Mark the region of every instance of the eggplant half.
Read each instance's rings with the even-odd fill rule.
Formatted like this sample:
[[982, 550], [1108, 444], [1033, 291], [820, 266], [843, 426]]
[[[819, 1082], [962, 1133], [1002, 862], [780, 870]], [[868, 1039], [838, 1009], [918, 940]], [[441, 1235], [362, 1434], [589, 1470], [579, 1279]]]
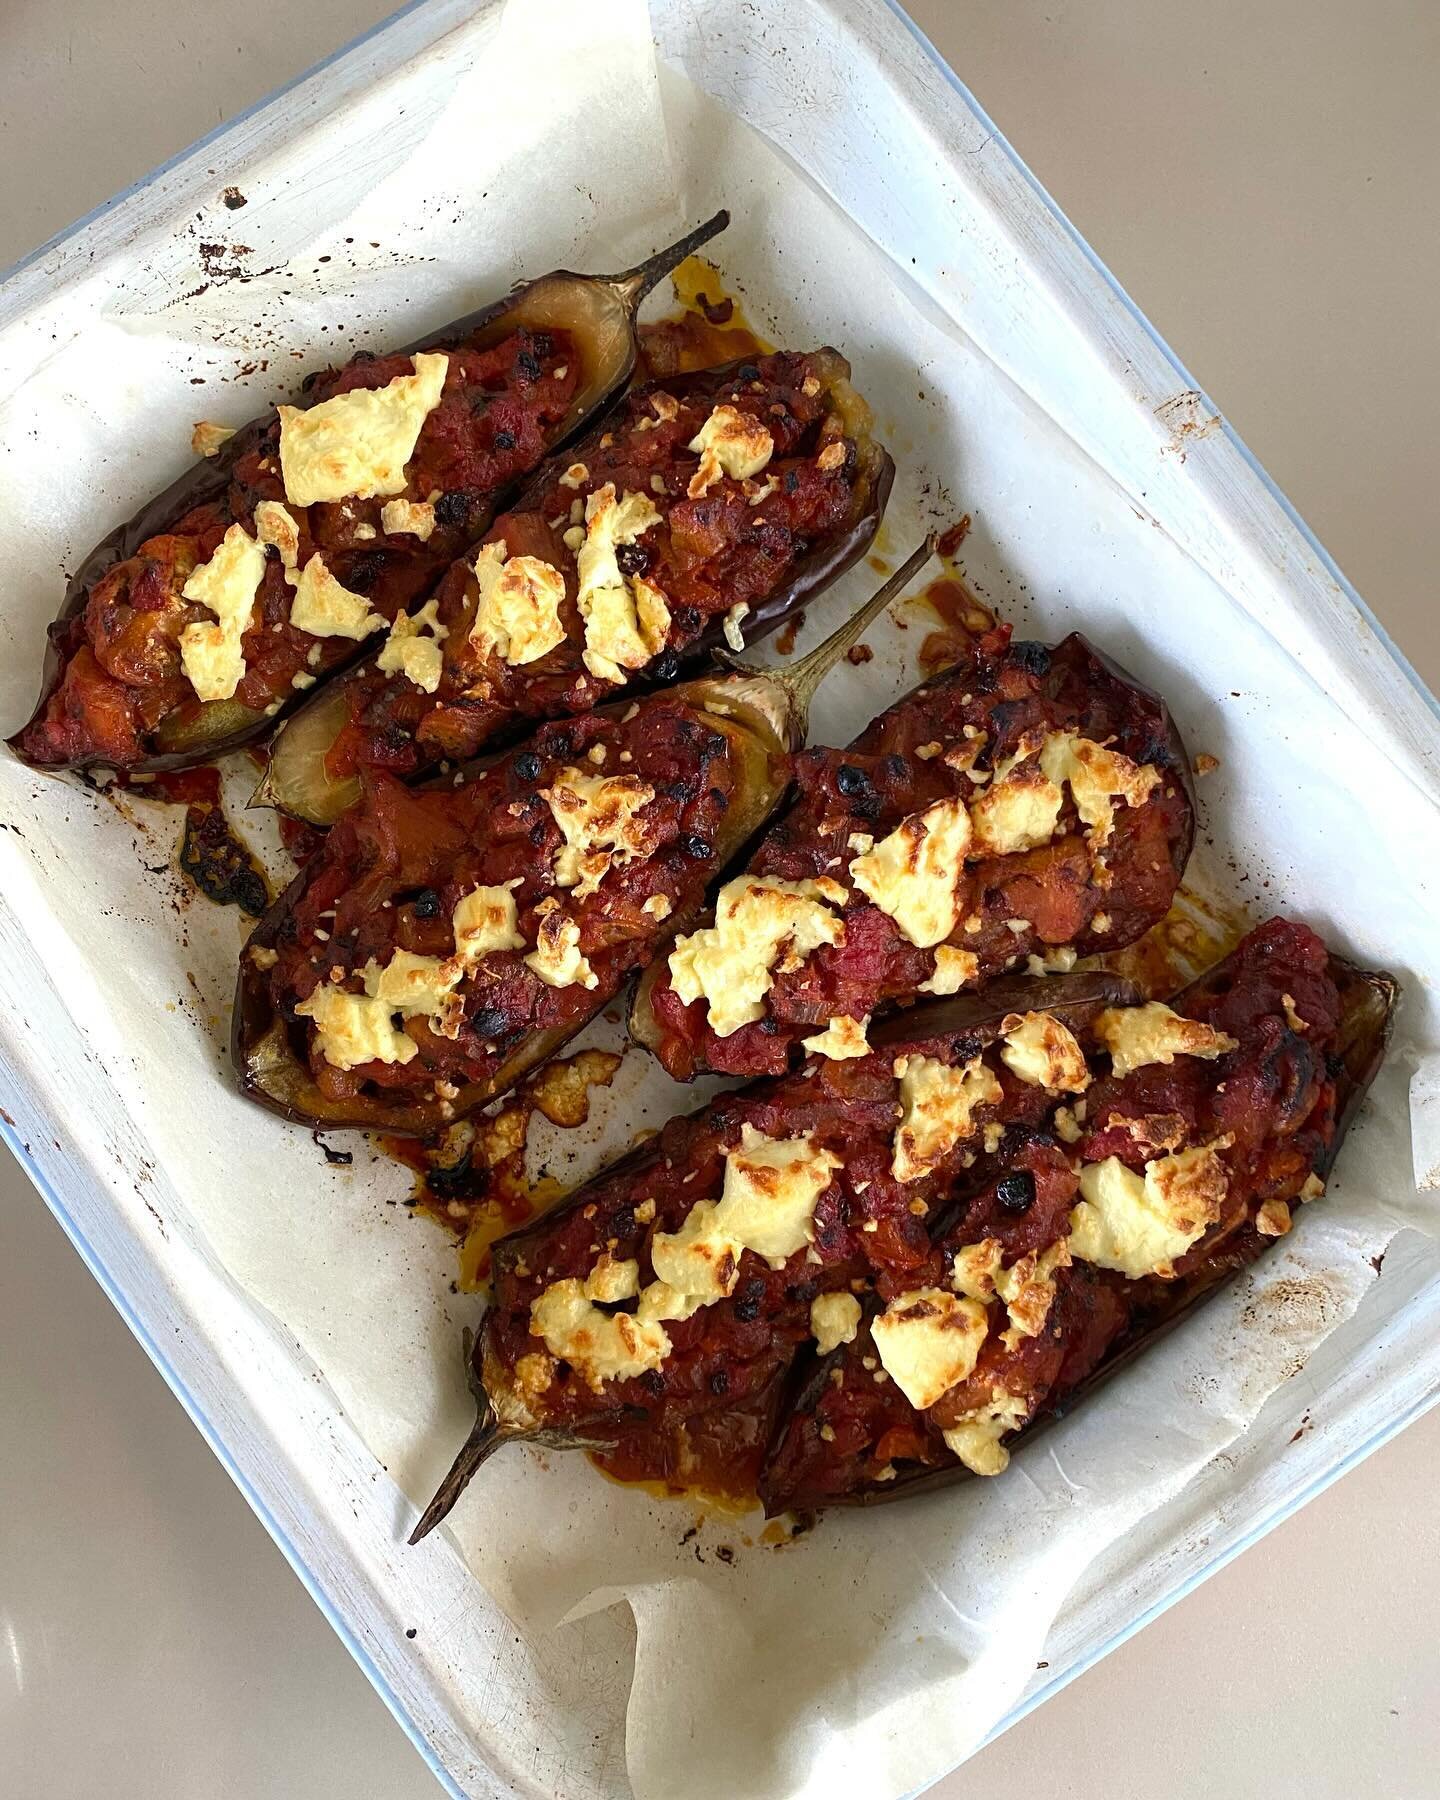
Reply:
[[805, 1037], [830, 1018], [877, 1019], [914, 996], [972, 989], [1034, 957], [1042, 968], [1066, 969], [1081, 955], [1121, 949], [1165, 917], [1180, 881], [1193, 843], [1196, 807], [1186, 750], [1164, 702], [1076, 633], [1054, 647], [1012, 641], [1005, 626], [979, 637], [955, 666], [895, 702], [843, 750], [811, 749], [797, 760], [798, 797], [767, 832], [747, 864], [750, 877], [800, 879], [828, 872], [848, 888], [834, 937], [785, 969], [751, 969], [752, 988], [738, 1005], [724, 939], [711, 922], [651, 966], [636, 991], [630, 1033], [682, 1081], [703, 1070], [739, 1075], [776, 1074], [795, 1058]]
[[241, 956], [231, 1053], [243, 1092], [300, 1124], [430, 1135], [500, 1095], [577, 1033], [703, 906], [709, 886], [763, 826], [787, 791], [791, 754], [804, 740], [808, 702], [825, 673], [933, 553], [929, 541], [821, 647], [785, 671], [735, 668], [547, 726], [509, 751], [413, 789], [384, 774], [366, 774], [362, 797], [260, 922]]
[[[1273, 919], [1173, 1002], [1182, 1022], [1199, 1022], [1229, 1045], [1171, 1039], [1171, 1062], [1132, 1063], [1126, 1034], [1101, 1031], [1113, 1054], [1107, 1075], [1104, 1048], [1083, 1106], [992, 1161], [989, 1186], [936, 1222], [937, 1276], [982, 1299], [995, 1326], [1008, 1311], [1010, 1329], [988, 1333], [973, 1367], [944, 1393], [904, 1392], [896, 1379], [878, 1384], [872, 1371], [888, 1364], [878, 1341], [911, 1296], [872, 1296], [854, 1341], [811, 1364], [770, 1447], [758, 1484], [767, 1512], [810, 1512], [832, 1505], [873, 1505], [1005, 1468], [1011, 1451], [1121, 1370], [1193, 1307], [1290, 1229], [1293, 1207], [1319, 1197], [1351, 1122], [1384, 1057], [1398, 990], [1394, 978], [1332, 957], [1308, 928]], [[1147, 1189], [1165, 1187], [1153, 1171], [1189, 1160], [1180, 1253], [1158, 1271], [1141, 1267], [1157, 1250], [1095, 1228], [1126, 1188], [1139, 1192], [1136, 1165], [1143, 1155]], [[1039, 1241], [1012, 1242], [1017, 1216], [995, 1200], [1019, 1173], [1024, 1176], [1030, 1214], [1051, 1204]], [[1133, 1054], [1162, 1049], [1169, 1023], [1149, 1007], [1138, 1009]], [[1130, 1176], [1115, 1181], [1114, 1164], [1128, 1158]], [[1040, 1279], [1027, 1298], [1020, 1270]]]
[[[485, 533], [497, 508], [548, 454], [604, 409], [632, 376], [638, 356], [636, 311], [659, 280], [729, 223], [724, 211], [623, 275], [595, 277], [555, 270], [392, 355], [359, 352], [344, 367], [307, 376], [296, 409], [272, 409], [235, 431], [200, 424], [192, 441], [203, 459], [108, 535], [79, 563], [49, 631], [40, 698], [31, 720], [8, 741], [22, 760], [45, 770], [104, 766], [133, 772], [182, 768], [259, 739], [314, 685], [357, 659], [366, 636], [418, 603], [457, 556]], [[282, 420], [303, 435], [303, 413], [328, 403], [327, 427], [309, 427], [308, 468], [288, 462]], [[358, 390], [375, 390], [377, 414], [363, 420], [335, 405]], [[320, 558], [304, 613], [314, 632], [291, 623], [309, 564]], [[388, 432], [389, 461], [368, 454], [377, 424]]]
[[[562, 1207], [493, 1246], [494, 1301], [477, 1342], [466, 1346], [478, 1416], [474, 1429], [410, 1540], [415, 1543], [443, 1519], [480, 1465], [505, 1443], [528, 1442], [555, 1448], [627, 1448], [631, 1464], [649, 1439], [657, 1469], [677, 1433], [719, 1430], [731, 1413], [747, 1428], [756, 1407], [766, 1412], [813, 1335], [854, 1333], [864, 1295], [877, 1280], [906, 1285], [934, 1260], [929, 1221], [969, 1179], [982, 1145], [1009, 1136], [1028, 1142], [1052, 1105], [1044, 1087], [1017, 1076], [1004, 1059], [1002, 1039], [1013, 1014], [1044, 1014], [1067, 1033], [1084, 1033], [1102, 1011], [1137, 999], [1130, 984], [1107, 973], [1002, 981], [987, 995], [963, 996], [907, 1015], [911, 1036], [857, 1057], [816, 1053], [803, 1071], [722, 1096], [697, 1113], [670, 1121], [660, 1134], [575, 1192]], [[896, 1067], [913, 1067], [918, 1080], [897, 1087]]]
[[410, 782], [444, 762], [461, 763], [546, 718], [577, 715], [618, 694], [668, 681], [726, 643], [734, 650], [765, 636], [821, 592], [861, 556], [877, 531], [893, 478], [893, 462], [872, 435], [869, 413], [849, 381], [849, 366], [835, 350], [775, 353], [642, 386], [535, 477], [516, 504], [494, 520], [477, 555], [457, 559], [437, 589], [422, 662], [410, 673], [392, 640], [309, 700], [280, 731], [255, 799], [317, 826], [328, 826], [358, 799], [363, 772], [380, 768]]

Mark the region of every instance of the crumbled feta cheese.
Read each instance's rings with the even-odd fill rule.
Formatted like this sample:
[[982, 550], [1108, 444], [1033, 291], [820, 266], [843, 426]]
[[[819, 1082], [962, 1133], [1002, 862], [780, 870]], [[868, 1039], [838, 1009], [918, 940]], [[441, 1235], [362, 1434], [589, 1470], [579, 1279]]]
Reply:
[[978, 1056], [957, 1068], [920, 1054], [897, 1059], [894, 1072], [900, 1080], [901, 1119], [894, 1136], [892, 1172], [898, 1181], [913, 1181], [934, 1169], [956, 1144], [972, 1135], [976, 1128], [972, 1114], [977, 1107], [996, 1103], [1003, 1097], [999, 1082]]
[[815, 1339], [818, 1353], [824, 1356], [856, 1338], [861, 1317], [861, 1303], [850, 1293], [836, 1292], [819, 1295], [812, 1301], [810, 1312], [811, 1333]]
[[1169, 1065], [1181, 1054], [1212, 1060], [1237, 1047], [1237, 1040], [1204, 1023], [1181, 1016], [1162, 1003], [1152, 1002], [1140, 1006], [1107, 1009], [1098, 1015], [1094, 1028], [1097, 1039], [1111, 1053], [1113, 1073], [1119, 1077], [1151, 1064]]
[[870, 1018], [868, 1014], [859, 1020], [847, 1015], [831, 1018], [824, 1032], [801, 1040], [803, 1047], [808, 1052], [834, 1060], [841, 1060], [864, 1057], [871, 1052], [866, 1036]]
[[896, 923], [908, 940], [919, 947], [933, 947], [949, 937], [958, 918], [957, 890], [971, 838], [970, 818], [963, 801], [948, 798], [912, 815], [869, 852], [852, 860], [849, 873], [856, 886]]
[[384, 673], [402, 673], [418, 688], [431, 695], [438, 690], [443, 670], [442, 644], [448, 631], [438, 620], [438, 601], [432, 598], [413, 615], [400, 614], [394, 621], [378, 655], [377, 666]]
[[311, 556], [303, 569], [291, 603], [290, 622], [296, 628], [317, 637], [342, 637], [357, 641], [386, 626], [387, 621], [372, 609], [364, 596], [347, 589], [337, 580], [318, 553]]
[[1228, 1189], [1228, 1176], [1217, 1151], [1229, 1144], [1226, 1138], [1147, 1162], [1143, 1179], [1114, 1156], [1082, 1168], [1080, 1179], [1082, 1200], [1072, 1211], [1069, 1243], [1072, 1256], [1135, 1278], [1150, 1274], [1172, 1277], [1174, 1263], [1218, 1220]]
[[777, 962], [784, 970], [797, 969], [814, 949], [844, 941], [844, 921], [829, 905], [844, 905], [844, 889], [827, 877], [795, 883], [743, 876], [724, 884], [717, 898], [714, 924], [678, 938], [669, 958], [670, 977], [677, 996], [687, 1004], [703, 998], [708, 1004], [708, 1023], [718, 1036], [728, 1037], [743, 1025], [761, 1018]]
[[986, 1308], [972, 1300], [962, 1299], [941, 1288], [923, 1288], [896, 1296], [870, 1328], [883, 1369], [917, 1410], [925, 1411], [972, 1373], [988, 1328]]
[[770, 461], [774, 448], [773, 435], [756, 419], [727, 403], [715, 407], [688, 448], [701, 456], [701, 461], [687, 488], [688, 498], [698, 499], [726, 475], [738, 481], [757, 476]]
[[180, 635], [181, 668], [202, 701], [231, 699], [246, 669], [241, 639], [253, 615], [256, 594], [264, 575], [265, 551], [239, 524], [232, 524], [211, 557], [193, 570], [181, 591], [185, 599], [202, 605], [215, 615], [217, 623], [199, 622], [188, 624]]
[[1004, 1045], [1000, 1053], [1002, 1061], [1025, 1083], [1042, 1087], [1052, 1095], [1062, 1092], [1083, 1092], [1091, 1080], [1081, 1047], [1068, 1027], [1048, 1013], [1032, 1010], [1024, 1014], [1009, 1014], [1002, 1020], [1001, 1029]]
[[447, 355], [419, 353], [412, 358], [413, 373], [395, 378], [382, 389], [353, 389], [306, 409], [280, 405], [280, 458], [286, 498], [294, 505], [401, 494], [406, 484], [405, 471], [428, 415], [439, 402], [449, 363]]

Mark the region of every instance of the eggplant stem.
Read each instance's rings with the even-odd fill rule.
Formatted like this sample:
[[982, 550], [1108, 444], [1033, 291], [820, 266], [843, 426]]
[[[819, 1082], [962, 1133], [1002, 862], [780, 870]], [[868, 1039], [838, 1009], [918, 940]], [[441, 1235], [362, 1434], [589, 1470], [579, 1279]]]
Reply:
[[763, 677], [778, 684], [786, 693], [804, 731], [811, 700], [825, 676], [934, 555], [938, 537], [932, 532], [876, 592], [824, 641], [788, 668], [753, 666], [721, 651], [715, 657], [737, 673]]
[[727, 228], [730, 222], [730, 212], [722, 208], [709, 219], [694, 228], [668, 247], [658, 251], [633, 268], [620, 274], [596, 278], [617, 291], [632, 317], [649, 293], [686, 258]]
[[476, 1420], [450, 1468], [408, 1539], [409, 1545], [415, 1546], [444, 1521], [480, 1467], [506, 1441], [488, 1394], [474, 1366], [474, 1334], [466, 1327], [461, 1338], [468, 1387], [476, 1402]]

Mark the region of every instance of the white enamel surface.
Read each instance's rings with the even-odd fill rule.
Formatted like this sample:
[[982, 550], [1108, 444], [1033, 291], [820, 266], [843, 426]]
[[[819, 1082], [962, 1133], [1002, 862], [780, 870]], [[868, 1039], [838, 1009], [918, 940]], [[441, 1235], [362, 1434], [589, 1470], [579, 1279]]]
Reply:
[[[1024, 553], [1024, 533], [1016, 527], [1016, 542], [1006, 542], [997, 547], [996, 562], [1010, 570], [1014, 570], [1017, 565], [1016, 559]], [[307, 1781], [305, 1770], [297, 1765], [288, 1773], [294, 1773], [297, 1777], [293, 1784], [296, 1791], [319, 1792], [324, 1790], [313, 1785], [313, 1781]], [[284, 1779], [268, 1789], [262, 1785], [257, 1787], [256, 1791], [289, 1791], [292, 1785], [289, 1779]], [[1088, 595], [1083, 599], [1077, 602], [1077, 609], [1089, 617], [1091, 610], [1090, 602], [1094, 599], [1094, 595]], [[345, 1791], [366, 1791], [362, 1782], [369, 1777], [362, 1775], [358, 1785], [353, 1784]], [[1050, 1726], [1056, 1718], [1055, 1712], [1047, 1710], [1045, 1717], [1046, 1725]], [[262, 1396], [267, 1402], [273, 1397], [273, 1389], [267, 1394], [264, 1390], [264, 1383], [260, 1384]], [[398, 1791], [387, 1786], [377, 1783], [375, 1791]], [[1002, 1745], [998, 1751], [986, 1752], [988, 1756], [1003, 1755], [1006, 1747]], [[1032, 1762], [1029, 1782], [1033, 1787], [1034, 1781], [1034, 1766]], [[262, 1773], [258, 1773], [256, 1779], [263, 1784], [267, 1777]], [[1263, 1669], [1267, 1666], [1263, 1657], [1256, 1666]], [[1033, 1727], [1022, 1726], [1019, 1731], [1023, 1733]], [[204, 1033], [196, 1033], [196, 1041], [199, 1042]], [[1108, 1616], [1113, 1617], [1113, 1605], [1108, 1611]], [[1057, 1704], [1063, 1705], [1067, 1704], [1068, 1700], [1063, 1700]], [[311, 1166], [308, 1161], [305, 1165], [307, 1172]], [[1134, 1651], [1121, 1654], [1133, 1656]], [[1104, 1675], [1093, 1678], [1097, 1680], [1104, 1679]], [[390, 1623], [392, 1630], [396, 1622], [392, 1620]], [[1152, 1640], [1147, 1637], [1146, 1641], [1147, 1647]], [[995, 508], [996, 514], [1000, 515], [1000, 508]], [[297, 1159], [296, 1168], [301, 1167]], [[1233, 1581], [1233, 1576], [1225, 1578]], [[1183, 1538], [1183, 1530], [1179, 1535]], [[1292, 1527], [1291, 1532], [1298, 1528]], [[1132, 1610], [1139, 1610], [1138, 1606]], [[973, 1775], [978, 1771], [971, 1771]], [[332, 1578], [335, 1572], [331, 1571]], [[32, 1685], [31, 1692], [35, 1690]]]

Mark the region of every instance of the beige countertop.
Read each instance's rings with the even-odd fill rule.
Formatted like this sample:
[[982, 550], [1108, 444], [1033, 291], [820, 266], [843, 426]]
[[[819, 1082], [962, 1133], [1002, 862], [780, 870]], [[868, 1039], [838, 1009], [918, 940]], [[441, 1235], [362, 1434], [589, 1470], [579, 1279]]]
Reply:
[[[1440, 687], [1431, 532], [1440, 359], [1440, 247], [1433, 202], [1440, 171], [1440, 11], [1420, 0], [1270, 0], [1086, 0], [912, 0], [912, 10], [1073, 220], [1244, 436], [1431, 684]], [[112, 1800], [428, 1800], [437, 1787], [14, 1165], [0, 1165], [0, 1736], [0, 1793], [39, 1800], [103, 1791]], [[1431, 1800], [1440, 1763], [1440, 1530], [1433, 1498], [1440, 1414], [1432, 1414], [934, 1790], [938, 1795], [1022, 1791], [1032, 1800], [1308, 1799]], [[243, 8], [198, 0], [13, 0], [0, 10], [0, 267], [379, 18], [386, 0], [252, 0]]]

